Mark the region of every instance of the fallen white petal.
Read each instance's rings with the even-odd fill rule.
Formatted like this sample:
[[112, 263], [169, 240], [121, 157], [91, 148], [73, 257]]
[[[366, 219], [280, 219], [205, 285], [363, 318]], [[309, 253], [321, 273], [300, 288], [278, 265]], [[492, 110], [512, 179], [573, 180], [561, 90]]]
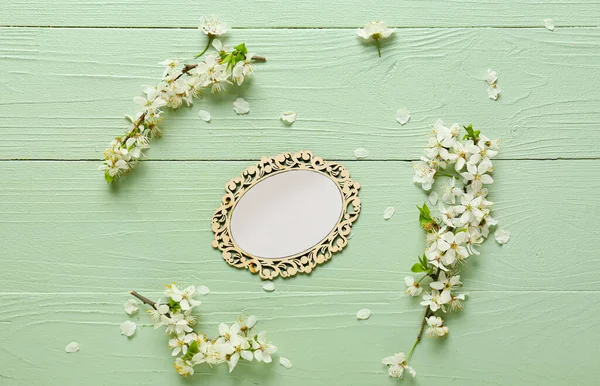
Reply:
[[434, 191], [432, 191], [429, 195], [429, 200], [432, 205], [436, 205], [438, 201], [438, 193]]
[[210, 289], [207, 286], [203, 285], [199, 285], [201, 286], [197, 286], [196, 288], [199, 294], [204, 295], [206, 295], [210, 293]]
[[288, 369], [292, 368], [292, 363], [289, 359], [284, 357], [280, 357], [280, 359], [279, 363], [284, 367]]
[[369, 309], [362, 309], [358, 311], [356, 315], [357, 319], [361, 320], [365, 320], [369, 318], [371, 315], [371, 310]]
[[551, 31], [553, 31], [555, 27], [553, 19], [547, 18], [548, 19], [544, 19], [544, 22], [545, 28]]
[[79, 351], [79, 344], [76, 342], [71, 342], [65, 347], [65, 351], [68, 353], [74, 353], [78, 351]]
[[488, 87], [487, 91], [488, 95], [489, 98], [493, 100], [497, 100], [500, 93], [500, 89], [497, 87]]
[[281, 120], [289, 124], [290, 124], [294, 123], [297, 117], [297, 113], [293, 112], [282, 112], [280, 118]]
[[396, 116], [396, 120], [402, 125], [406, 124], [410, 119], [410, 115], [409, 111], [405, 108], [401, 108], [397, 110]]
[[396, 212], [396, 208], [391, 206], [385, 209], [384, 212], [383, 218], [386, 220], [390, 219], [395, 213]]
[[135, 322], [131, 321], [127, 321], [123, 323], [122, 323], [120, 327], [121, 333], [123, 335], [130, 337], [135, 333], [137, 326]]
[[272, 281], [268, 281], [263, 284], [262, 288], [264, 291], [271, 292], [275, 290], [275, 286], [273, 282]]
[[250, 110], [249, 103], [245, 100], [242, 98], [237, 98], [233, 103], [233, 107], [235, 112], [238, 114], [247, 114]]
[[487, 72], [486, 78], [486, 82], [490, 85], [492, 85], [497, 82], [497, 72], [491, 69], [488, 69]]
[[357, 159], [362, 159], [368, 157], [369, 153], [367, 149], [363, 148], [359, 148], [354, 151], [354, 154]]
[[211, 115], [208, 111], [204, 110], [199, 110], [198, 116], [199, 114], [200, 119], [206, 122], [210, 122], [211, 120]]
[[495, 240], [500, 244], [505, 244], [509, 241], [510, 237], [510, 232], [506, 230], [503, 229], [499, 229], [495, 231]]
[[139, 310], [138, 304], [136, 300], [134, 299], [130, 299], [125, 302], [124, 307], [125, 312], [129, 315], [132, 315], [138, 312]]

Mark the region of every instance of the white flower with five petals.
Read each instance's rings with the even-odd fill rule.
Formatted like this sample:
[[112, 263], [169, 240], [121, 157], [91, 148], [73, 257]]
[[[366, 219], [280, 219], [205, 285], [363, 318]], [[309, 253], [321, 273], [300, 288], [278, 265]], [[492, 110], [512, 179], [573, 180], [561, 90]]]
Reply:
[[407, 359], [404, 353], [401, 352], [388, 357], [387, 357], [382, 360], [382, 363], [388, 366], [388, 376], [399, 379], [403, 377], [404, 372], [406, 371], [415, 378], [416, 374], [415, 370], [411, 367], [407, 365]]

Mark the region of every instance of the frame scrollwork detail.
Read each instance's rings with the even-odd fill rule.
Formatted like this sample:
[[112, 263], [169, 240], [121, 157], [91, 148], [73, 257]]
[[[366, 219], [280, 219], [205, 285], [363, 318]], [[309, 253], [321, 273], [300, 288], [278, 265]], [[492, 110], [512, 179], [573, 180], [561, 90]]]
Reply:
[[[358, 194], [360, 183], [350, 178], [350, 173], [340, 164], [325, 161], [320, 157], [316, 157], [309, 151], [303, 151], [293, 153], [284, 153], [271, 157], [263, 157], [259, 163], [244, 170], [241, 175], [230, 180], [226, 185], [226, 193], [222, 198], [221, 206], [216, 210], [212, 218], [212, 230], [214, 234], [213, 247], [220, 250], [225, 261], [234, 267], [247, 269], [253, 273], [258, 273], [262, 279], [269, 280], [278, 277], [290, 277], [300, 273], [310, 274], [316, 266], [324, 263], [330, 259], [334, 253], [341, 251], [347, 245], [352, 225], [357, 220], [361, 207], [361, 202]], [[310, 170], [323, 174], [335, 182], [341, 192], [343, 200], [341, 216], [336, 225], [326, 237], [316, 245], [296, 255], [279, 258], [263, 258], [252, 255], [242, 250], [234, 241], [231, 235], [230, 225], [231, 215], [236, 204], [247, 191], [262, 180], [272, 175], [291, 170]]]

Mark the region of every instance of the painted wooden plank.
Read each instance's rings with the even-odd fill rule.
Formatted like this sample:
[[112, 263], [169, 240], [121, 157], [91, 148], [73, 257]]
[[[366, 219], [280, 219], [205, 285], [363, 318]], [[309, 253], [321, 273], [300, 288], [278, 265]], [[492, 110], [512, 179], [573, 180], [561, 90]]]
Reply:
[[[284, 385], [289, 386], [320, 385], [397, 385], [398, 381], [387, 377], [381, 358], [399, 351], [406, 351], [413, 343], [422, 310], [407, 298], [395, 293], [328, 292], [316, 285], [310, 292], [293, 290], [283, 286], [269, 295], [256, 287], [233, 293], [231, 288], [244, 288], [231, 279], [223, 277], [212, 287], [213, 292], [201, 300], [199, 329], [213, 335], [219, 322], [234, 320], [240, 312], [258, 315], [259, 327], [269, 331], [269, 338], [278, 345], [280, 354], [292, 360], [293, 368], [288, 370], [277, 364], [242, 363], [228, 376], [224, 367], [197, 367], [198, 374], [186, 380], [175, 373], [163, 330], [153, 330], [143, 312], [132, 318], [140, 326], [131, 340], [119, 335], [119, 324], [130, 318], [122, 311], [128, 293], [68, 293], [0, 294], [3, 310], [0, 320], [0, 337], [3, 343], [0, 353], [0, 384], [14, 386], [43, 384], [50, 386], [76, 383], [106, 385], [157, 384], [180, 385]], [[597, 337], [586, 333], [598, 323], [598, 309], [590, 306], [589, 299], [598, 295], [597, 290], [585, 291], [522, 292], [518, 291], [474, 293], [463, 314], [446, 315], [452, 333], [444, 340], [425, 338], [415, 352], [411, 363], [418, 373], [414, 383], [423, 384], [476, 386], [506, 384], [517, 385], [592, 384], [596, 368]], [[366, 305], [374, 312], [368, 321], [356, 321], [355, 312]], [[63, 347], [76, 340], [81, 348], [77, 354], [66, 354]], [[207, 276], [199, 271], [198, 280]]]
[[316, 0], [308, 1], [258, 1], [192, 2], [181, 0], [141, 1], [137, 0], [84, 2], [73, 0], [17, 0], [3, 4], [3, 12], [0, 16], [0, 25], [56, 26], [169, 27], [198, 27], [200, 16], [214, 14], [219, 15], [236, 27], [360, 27], [370, 20], [384, 19], [391, 25], [402, 27], [442, 27], [475, 26], [542, 27], [544, 18], [554, 18], [558, 26], [597, 26], [600, 15], [600, 3], [583, 0], [562, 1], [508, 0], [494, 0], [482, 2], [464, 1], [422, 1], [416, 0], [369, 2], [351, 2], [339, 0], [324, 2]]
[[[147, 154], [152, 159], [256, 159], [263, 155], [305, 147], [330, 158], [351, 159], [357, 146], [370, 149], [370, 159], [416, 159], [421, 153], [428, 127], [438, 118], [474, 125], [489, 135], [504, 139], [502, 158], [599, 158], [600, 148], [588, 144], [600, 141], [600, 111], [596, 82], [600, 68], [600, 28], [545, 30], [530, 29], [402, 29], [394, 40], [383, 44], [383, 58], [377, 59], [375, 47], [358, 42], [352, 30], [236, 30], [227, 43], [245, 41], [253, 51], [268, 56], [268, 63], [257, 65], [257, 72], [250, 85], [213, 98], [209, 97], [192, 107], [169, 113], [164, 125], [165, 134]], [[5, 74], [0, 91], [0, 159], [100, 159], [106, 146], [125, 126], [124, 114], [134, 112], [133, 97], [139, 94], [142, 84], [153, 84], [162, 71], [156, 63], [166, 57], [188, 57], [205, 43], [197, 31], [185, 30], [0, 28], [0, 71]], [[488, 99], [483, 78], [488, 67], [499, 71], [499, 84], [503, 91], [497, 103]], [[230, 103], [239, 95], [247, 99], [252, 107], [249, 116], [236, 116]], [[397, 108], [407, 107], [412, 115], [410, 123], [402, 127], [394, 120]], [[281, 111], [296, 110], [299, 119], [289, 128], [279, 121]], [[214, 115], [210, 125], [200, 120], [196, 114], [201, 107]]]
[[[95, 162], [27, 161], [0, 162], [0, 179], [4, 183], [0, 195], [0, 233], [3, 237], [0, 265], [2, 272], [0, 292], [123, 292], [135, 288], [144, 292], [156, 290], [157, 283], [201, 281], [210, 287], [218, 287], [223, 280], [235, 281], [230, 290], [239, 293], [260, 287], [259, 277], [229, 267], [212, 247], [211, 216], [220, 203], [226, 182], [252, 163], [246, 162], [146, 162], [128, 179], [117, 185], [107, 185], [100, 176]], [[490, 239], [463, 274], [467, 291], [523, 291], [586, 290], [598, 287], [600, 260], [593, 258], [600, 232], [593, 222], [598, 214], [597, 180], [589, 178], [600, 173], [600, 162], [589, 160], [559, 161], [498, 161], [492, 198], [502, 227], [512, 232], [512, 240], [502, 248]], [[362, 214], [353, 228], [353, 237], [346, 251], [310, 275], [276, 283], [289, 291], [318, 291], [396, 294], [403, 289], [403, 278], [424, 247], [424, 236], [418, 225], [416, 205], [424, 203], [425, 194], [411, 182], [412, 168], [408, 162], [346, 161], [345, 165], [361, 184]], [[396, 215], [386, 222], [382, 212], [389, 206], [397, 207]]]

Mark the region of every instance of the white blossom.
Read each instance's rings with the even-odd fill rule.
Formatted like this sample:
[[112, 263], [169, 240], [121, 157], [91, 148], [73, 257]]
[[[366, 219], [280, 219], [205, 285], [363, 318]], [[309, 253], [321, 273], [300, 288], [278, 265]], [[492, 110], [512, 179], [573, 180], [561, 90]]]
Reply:
[[180, 65], [180, 60], [172, 59], [167, 59], [158, 63], [160, 65], [165, 66], [165, 68], [162, 77], [164, 78], [175, 73], [177, 69]]
[[194, 367], [193, 369], [194, 364], [191, 361], [182, 359], [183, 358], [177, 358], [175, 361], [174, 366], [178, 374], [179, 374], [185, 377], [189, 376], [194, 374]]
[[[441, 190], [441, 199], [438, 206], [439, 213], [431, 213], [427, 206], [419, 207], [421, 224], [426, 232], [425, 258], [419, 256], [419, 263], [415, 264], [414, 270], [424, 272], [426, 277], [436, 278], [429, 284], [431, 291], [422, 294], [421, 305], [427, 307], [427, 335], [439, 337], [445, 335], [449, 332], [442, 319], [435, 314], [440, 310], [444, 312], [462, 310], [464, 306], [465, 293], [454, 293], [460, 285], [460, 267], [470, 255], [479, 255], [477, 249], [488, 236], [491, 228], [498, 223], [491, 215], [492, 202], [488, 200], [488, 188], [494, 181], [490, 174], [495, 169], [491, 159], [497, 155], [500, 141], [489, 139], [471, 126], [464, 126], [467, 134], [463, 136], [459, 125], [453, 123], [449, 128], [439, 119], [435, 124], [421, 160], [413, 164], [414, 170], [413, 181], [421, 184], [423, 190], [429, 191], [438, 175], [452, 177], [445, 180]], [[422, 290], [412, 276], [404, 278], [407, 288], [404, 292], [411, 296], [421, 294]], [[485, 80], [491, 85], [496, 85], [497, 74], [490, 70]], [[389, 370], [391, 376], [401, 376], [404, 369], [400, 366]], [[459, 173], [462, 178], [463, 185], [458, 187], [454, 173]], [[433, 190], [429, 195], [429, 201], [434, 206], [437, 200]], [[506, 235], [499, 230], [495, 232], [502, 242]], [[402, 362], [403, 356], [394, 363]], [[393, 362], [390, 356], [388, 362]]]
[[395, 378], [402, 378], [404, 374], [404, 370], [414, 377], [416, 376], [415, 370], [411, 367], [407, 365], [405, 353], [401, 352], [388, 357], [387, 357], [382, 360], [382, 363], [388, 366], [388, 376]]
[[[196, 319], [191, 313], [192, 309], [200, 303], [193, 298], [200, 294], [210, 292], [206, 286], [189, 286], [182, 290], [176, 284], [166, 285], [165, 292], [168, 301], [159, 300], [152, 305], [152, 309], [148, 311], [154, 323], [156, 328], [164, 326], [166, 332], [170, 337], [168, 344], [171, 350], [171, 355], [176, 357], [174, 365], [177, 372], [183, 376], [194, 375], [194, 367], [201, 364], [214, 365], [228, 363], [229, 372], [234, 370], [240, 360], [270, 363], [272, 360], [271, 355], [277, 351], [277, 347], [267, 340], [265, 330], [256, 335], [253, 329], [257, 323], [257, 319], [254, 315], [246, 317], [241, 317], [231, 325], [220, 323], [218, 327], [219, 336], [215, 339], [210, 339], [205, 335], [192, 329]], [[132, 334], [135, 330], [135, 323], [127, 321], [121, 327], [122, 333]], [[287, 360], [282, 364], [291, 367], [291, 361]], [[191, 307], [186, 310], [181, 306], [186, 303]]]
[[430, 190], [434, 182], [436, 171], [431, 165], [430, 160], [425, 157], [421, 157], [420, 161], [413, 163], [414, 174], [413, 177], [413, 182], [421, 184], [423, 189], [427, 191]]
[[405, 291], [405, 293], [413, 297], [418, 296], [422, 293], [422, 288], [420, 284], [420, 283], [415, 281], [414, 277], [410, 276], [406, 276], [405, 279], [405, 283], [407, 287]]
[[257, 335], [256, 339], [252, 341], [252, 347], [255, 349], [254, 354], [255, 359], [260, 362], [270, 363], [272, 360], [271, 355], [277, 351], [277, 347], [267, 341], [267, 334], [264, 330]]
[[214, 16], [203, 16], [201, 19], [199, 29], [205, 34], [209, 36], [219, 36], [223, 35], [227, 33], [229, 29], [228, 25], [224, 23]]
[[440, 295], [440, 302], [444, 304], [449, 303], [452, 299], [452, 290], [453, 288], [461, 285], [460, 279], [460, 275], [453, 276], [447, 277], [445, 272], [441, 271], [437, 280], [438, 281], [431, 282], [430, 287], [435, 290], [442, 291]]
[[448, 333], [448, 327], [443, 326], [443, 321], [440, 317], [434, 316], [430, 316], [425, 320], [430, 327], [426, 330], [426, 334], [435, 337], [442, 337]]
[[146, 97], [137, 96], [133, 98], [134, 103], [138, 104], [137, 110], [141, 112], [148, 111], [155, 111], [167, 104], [165, 100], [160, 97], [160, 92], [155, 88], [148, 88], [146, 91]]
[[422, 298], [423, 300], [420, 304], [424, 306], [427, 306], [434, 312], [441, 308], [442, 308], [443, 303], [440, 296], [440, 292], [432, 289], [430, 293], [424, 293]]
[[376, 40], [389, 37], [395, 30], [395, 28], [390, 29], [386, 26], [385, 22], [381, 21], [373, 21], [366, 24], [364, 28], [360, 28], [356, 31], [358, 36], [364, 39], [374, 39]]

